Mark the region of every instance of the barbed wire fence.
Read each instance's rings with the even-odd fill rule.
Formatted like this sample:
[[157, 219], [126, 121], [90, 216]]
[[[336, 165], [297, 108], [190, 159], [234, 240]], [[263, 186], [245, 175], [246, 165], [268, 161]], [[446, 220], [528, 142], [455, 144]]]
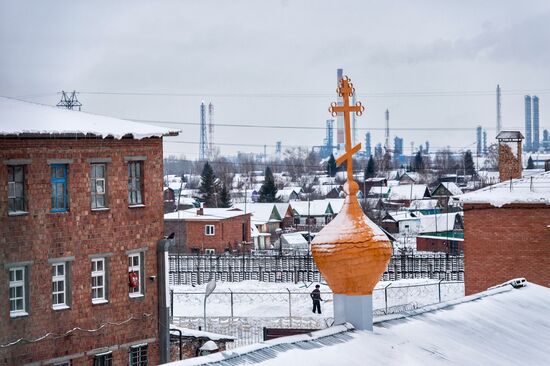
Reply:
[[[308, 291], [294, 291], [287, 289], [286, 291], [266, 292], [222, 291], [212, 293], [208, 299], [207, 323], [205, 328], [209, 331], [235, 337], [236, 341], [230, 347], [246, 345], [261, 341], [264, 327], [275, 328], [292, 328], [321, 329], [332, 325], [332, 292], [322, 291], [321, 295], [325, 302], [323, 315], [311, 315], [311, 300]], [[464, 283], [460, 281], [441, 281], [424, 284], [400, 285], [385, 283], [373, 291], [373, 312], [375, 317], [391, 314], [397, 314], [441, 302], [452, 300], [464, 296]], [[170, 291], [170, 313], [173, 324], [192, 329], [205, 329], [203, 309], [204, 292]], [[251, 309], [251, 303], [255, 309], [262, 309], [262, 315]]]

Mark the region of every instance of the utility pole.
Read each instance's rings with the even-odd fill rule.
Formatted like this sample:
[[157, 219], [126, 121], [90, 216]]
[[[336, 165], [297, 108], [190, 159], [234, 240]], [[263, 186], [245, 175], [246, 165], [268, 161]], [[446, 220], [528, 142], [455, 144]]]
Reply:
[[74, 91], [69, 94], [64, 91], [62, 91], [61, 94], [61, 99], [57, 104], [56, 106], [64, 108], [71, 110], [73, 110], [73, 108], [78, 107], [78, 110], [81, 111], [82, 104], [78, 101], [76, 94], [78, 92]]

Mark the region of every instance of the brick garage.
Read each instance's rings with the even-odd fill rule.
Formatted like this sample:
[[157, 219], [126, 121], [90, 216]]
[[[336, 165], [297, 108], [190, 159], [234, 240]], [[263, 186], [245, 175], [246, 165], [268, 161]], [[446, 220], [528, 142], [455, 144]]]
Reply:
[[[94, 354], [112, 350], [113, 364], [127, 364], [130, 347], [146, 343], [150, 365], [159, 363], [158, 338], [158, 304], [157, 283], [148, 277], [157, 274], [156, 244], [163, 237], [162, 162], [162, 138], [122, 139], [83, 138], [78, 135], [43, 138], [18, 136], [0, 137], [0, 256], [2, 293], [6, 294], [10, 266], [22, 264], [27, 268], [27, 315], [13, 318], [8, 297], [2, 296], [0, 308], [0, 344], [4, 345], [20, 338], [35, 339], [48, 333], [55, 335], [33, 343], [21, 343], [0, 349], [0, 365], [41, 364], [47, 361], [72, 361], [72, 365], [91, 365]], [[24, 163], [24, 178], [26, 213], [8, 215], [8, 171], [10, 162], [17, 164]], [[64, 212], [51, 212], [52, 204], [51, 160], [65, 162], [68, 167], [68, 209]], [[91, 206], [91, 161], [105, 161], [107, 166], [107, 209], [92, 211]], [[66, 261], [68, 308], [59, 311], [52, 308], [52, 261], [60, 258]], [[107, 303], [91, 304], [91, 258], [94, 254], [106, 258]], [[128, 158], [135, 158], [141, 160], [144, 204], [130, 208], [128, 200]], [[133, 252], [142, 253], [144, 273], [140, 280], [144, 295], [130, 299], [128, 281], [128, 255]], [[76, 331], [63, 335], [76, 326], [89, 331], [103, 326], [96, 332]], [[75, 127], [82, 112], [61, 111], [75, 117]], [[50, 114], [49, 110], [44, 112], [44, 119]]]
[[[165, 229], [165, 236], [175, 232], [175, 252], [186, 253], [196, 252], [197, 253], [205, 253], [205, 249], [213, 249], [218, 254], [227, 251], [238, 251], [251, 246], [242, 246], [243, 242], [249, 243], [251, 241], [250, 222], [250, 214], [246, 214], [242, 211], [235, 209], [209, 208], [203, 208], [199, 209], [190, 209], [164, 215]], [[213, 235], [208, 235], [206, 226], [214, 226]]]
[[524, 277], [530, 281], [550, 288], [550, 231], [548, 227], [550, 223], [550, 206], [542, 204], [516, 204], [506, 205], [500, 208], [494, 207], [488, 204], [464, 204], [464, 211], [464, 251], [465, 291], [467, 295], [485, 290], [490, 287], [518, 277]]

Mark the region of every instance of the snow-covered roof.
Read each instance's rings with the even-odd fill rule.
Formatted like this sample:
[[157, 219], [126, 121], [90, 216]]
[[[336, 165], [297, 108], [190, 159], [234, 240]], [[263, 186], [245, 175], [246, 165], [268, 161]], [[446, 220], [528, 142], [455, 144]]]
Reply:
[[437, 208], [438, 202], [437, 200], [427, 199], [418, 199], [420, 200], [415, 200], [411, 201], [409, 208], [409, 210], [428, 210]]
[[521, 133], [520, 131], [502, 131], [497, 134], [496, 139], [524, 139], [524, 137]]
[[427, 186], [423, 184], [404, 184], [406, 185], [392, 186], [388, 195], [388, 200], [414, 200], [421, 199], [425, 197], [429, 197], [429, 194]]
[[174, 362], [171, 366], [208, 365], [245, 365], [253, 364], [285, 366], [300, 365], [502, 365], [546, 365], [550, 356], [550, 321], [547, 315], [550, 311], [550, 288], [528, 283], [526, 287], [514, 289], [509, 285], [488, 290], [481, 293], [411, 311], [402, 315], [387, 316], [375, 322], [374, 332], [354, 330], [350, 324], [339, 325], [307, 334], [280, 338], [197, 358]]
[[395, 212], [391, 212], [387, 214], [389, 216], [388, 219], [383, 220], [385, 221], [389, 219], [389, 221], [393, 221], [392, 220], [397, 222], [402, 221], [407, 221], [411, 220], [416, 221], [420, 220], [419, 218], [410, 212], [406, 211], [399, 211]]
[[[329, 205], [330, 207], [330, 201], [326, 200], [313, 200], [309, 201], [294, 201], [290, 203], [293, 210], [300, 216], [317, 216], [322, 216], [330, 214]], [[309, 208], [307, 207], [309, 203]]]
[[432, 193], [432, 195], [437, 191], [440, 186], [442, 186], [452, 195], [459, 195], [463, 194], [462, 190], [453, 182], [442, 182], [436, 187]]
[[307, 240], [303, 237], [303, 235], [297, 232], [293, 232], [295, 233], [286, 233], [281, 235], [281, 239], [287, 244], [292, 247], [299, 248], [303, 248], [307, 249], [308, 245], [308, 244]]
[[[221, 340], [227, 340], [232, 341], [236, 339], [231, 336], [225, 335], [204, 331], [180, 327], [172, 324], [170, 326], [171, 329], [177, 329], [181, 331], [183, 337], [189, 337], [209, 339], [214, 341]], [[171, 335], [179, 336], [179, 332], [170, 330]]]
[[379, 195], [387, 195], [392, 187], [390, 186], [374, 186], [369, 189], [368, 195], [374, 196]]
[[234, 207], [247, 212], [252, 214], [252, 221], [259, 223], [276, 222], [281, 220], [281, 217], [278, 215], [279, 213], [275, 206], [275, 203], [246, 203], [246, 205], [243, 203], [235, 203]]
[[16, 136], [35, 135], [67, 135], [82, 136], [91, 135], [104, 138], [111, 136], [116, 139], [131, 136], [136, 139], [173, 135], [177, 135], [180, 131], [172, 129], [105, 116], [23, 101], [4, 97], [0, 97], [0, 135]]
[[215, 221], [241, 216], [245, 214], [243, 211], [234, 209], [226, 208], [203, 208], [203, 215], [197, 215], [198, 208], [189, 208], [191, 209], [181, 210], [171, 213], [167, 213], [163, 216], [165, 220], [187, 220], [202, 221], [206, 220], [211, 221]]
[[343, 198], [332, 198], [328, 199], [328, 198], [325, 200], [329, 201], [330, 204], [334, 214], [338, 214], [341, 210], [343, 206], [345, 199]]
[[429, 215], [420, 215], [421, 228], [420, 231], [421, 233], [444, 232], [453, 230], [456, 218], [456, 215], [461, 215], [463, 212], [454, 212], [452, 213], [445, 213]]
[[[275, 206], [282, 220], [284, 218], [290, 206], [290, 204], [288, 203], [275, 203]], [[290, 211], [292, 211], [291, 209]]]
[[521, 203], [528, 204], [539, 204], [550, 205], [550, 171], [528, 177], [500, 183], [483, 188], [479, 190], [467, 193], [460, 196], [460, 201], [465, 204], [481, 204], [486, 203], [496, 207], [500, 207], [507, 204]]

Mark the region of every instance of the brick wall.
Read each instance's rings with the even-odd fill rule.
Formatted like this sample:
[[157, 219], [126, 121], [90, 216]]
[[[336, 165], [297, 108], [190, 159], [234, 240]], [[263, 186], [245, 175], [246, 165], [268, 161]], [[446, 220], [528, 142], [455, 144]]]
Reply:
[[[243, 241], [242, 229], [243, 222], [245, 227], [246, 242], [251, 242], [250, 221], [250, 214], [247, 214], [217, 221], [207, 220], [202, 221], [196, 220], [165, 220], [165, 235], [169, 235], [172, 231], [175, 235], [176, 248], [173, 248], [175, 252], [189, 253], [195, 248], [204, 254], [204, 249], [215, 249], [216, 253], [222, 253], [228, 248], [231, 250], [239, 250], [238, 244]], [[205, 225], [215, 225], [214, 235], [205, 235]]]
[[[0, 297], [0, 343], [4, 344], [22, 337], [36, 338], [50, 332], [60, 336], [72, 328], [95, 329], [108, 322], [122, 322], [132, 317], [137, 318], [122, 325], [108, 325], [94, 333], [76, 331], [67, 336], [49, 337], [42, 341], [0, 349], [0, 365], [28, 363], [76, 354], [73, 365], [91, 364], [90, 350], [109, 348], [113, 350], [114, 364], [126, 364], [128, 359], [128, 346], [148, 339], [150, 364], [158, 364], [158, 327], [157, 282], [149, 279], [149, 275], [157, 275], [156, 243], [163, 236], [162, 157], [162, 140], [153, 138], [141, 140], [83, 139], [0, 139], [0, 282], [3, 294], [7, 294], [8, 274], [5, 264], [30, 260], [30, 290], [28, 316], [10, 319], [8, 296]], [[25, 180], [28, 214], [9, 218], [7, 210], [7, 167], [3, 162], [7, 159], [24, 159], [33, 160], [26, 167]], [[72, 159], [68, 172], [69, 210], [63, 213], [51, 213], [51, 197], [50, 168], [46, 159]], [[47, 260], [62, 257], [75, 257], [70, 263], [70, 310], [52, 310], [52, 288], [51, 265]], [[111, 162], [107, 164], [107, 189], [109, 210], [91, 211], [89, 158], [110, 158]], [[97, 305], [91, 304], [91, 263], [89, 255], [109, 252], [108, 279], [108, 303]], [[144, 207], [128, 208], [128, 169], [124, 159], [128, 156], [143, 156]], [[128, 295], [128, 257], [126, 251], [144, 248], [145, 296], [131, 299]]]
[[464, 247], [465, 290], [467, 295], [485, 290], [490, 287], [518, 277], [524, 277], [530, 281], [550, 288], [550, 231], [547, 227], [550, 223], [550, 205], [515, 205], [498, 208], [487, 205], [464, 205], [464, 232], [465, 238]]
[[[186, 337], [182, 337], [182, 359], [185, 359], [197, 357], [198, 350], [210, 339], [200, 338]], [[170, 361], [179, 361], [179, 336], [171, 336], [170, 349]], [[226, 340], [215, 340], [214, 342], [218, 347], [218, 352], [222, 352], [226, 350]]]
[[452, 240], [445, 238], [436, 238], [416, 237], [416, 247], [417, 251], [440, 252], [456, 255], [462, 253], [464, 249], [463, 241]]

